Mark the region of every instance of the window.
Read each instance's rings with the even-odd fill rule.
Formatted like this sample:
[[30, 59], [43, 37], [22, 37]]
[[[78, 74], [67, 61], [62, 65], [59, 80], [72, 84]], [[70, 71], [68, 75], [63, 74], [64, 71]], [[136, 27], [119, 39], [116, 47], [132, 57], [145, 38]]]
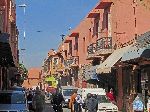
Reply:
[[0, 104], [24, 104], [26, 100], [25, 99], [25, 95], [21, 93], [0, 93]]
[[73, 41], [69, 42], [69, 54], [72, 55], [72, 42]]
[[54, 58], [53, 64], [56, 65], [58, 64], [58, 58]]
[[74, 50], [77, 50], [78, 52], [78, 37], [75, 37], [75, 43]]
[[85, 52], [85, 36], [83, 39], [83, 52]]
[[91, 42], [91, 27], [89, 30], [89, 42]]
[[96, 34], [98, 37], [98, 33], [99, 29], [98, 31], [99, 27], [99, 22], [96, 22], [96, 26], [95, 24], [96, 28], [95, 26], [96, 30], [95, 28]]

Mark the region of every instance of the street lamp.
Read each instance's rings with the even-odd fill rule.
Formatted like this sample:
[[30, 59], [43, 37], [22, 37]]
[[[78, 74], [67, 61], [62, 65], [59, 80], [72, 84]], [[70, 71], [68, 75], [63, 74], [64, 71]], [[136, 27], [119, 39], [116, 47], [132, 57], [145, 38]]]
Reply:
[[62, 34], [60, 35], [62, 38], [62, 43], [64, 40], [64, 36], [66, 35]]
[[24, 14], [24, 30], [23, 35], [25, 40], [26, 35], [25, 28], [25, 19], [26, 9], [27, 5], [25, 4], [20, 4], [22, 5], [18, 5], [18, 7], [23, 8]]
[[[26, 9], [27, 5], [25, 3], [23, 4], [18, 5], [18, 7], [23, 8], [24, 19], [23, 24], [24, 22], [23, 26], [24, 24], [23, 29], [24, 29], [23, 33], [24, 41], [26, 37], [25, 25], [26, 21], [25, 22]], [[22, 64], [23, 62], [23, 51], [27, 50], [23, 48], [21, 49], [22, 53]]]

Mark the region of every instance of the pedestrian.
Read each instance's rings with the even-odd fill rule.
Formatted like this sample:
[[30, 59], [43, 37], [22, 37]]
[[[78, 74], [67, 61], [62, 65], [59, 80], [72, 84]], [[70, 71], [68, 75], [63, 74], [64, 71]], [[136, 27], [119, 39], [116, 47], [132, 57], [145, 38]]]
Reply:
[[52, 98], [51, 103], [55, 112], [63, 112], [62, 105], [63, 100], [64, 101], [63, 95], [58, 91], [60, 90], [56, 90], [56, 91], [52, 96]]
[[115, 98], [112, 87], [110, 90], [106, 95], [108, 97], [109, 101], [113, 103], [114, 104], [116, 104]]
[[32, 103], [33, 98], [32, 91], [29, 91], [29, 94], [27, 95], [28, 107], [30, 111], [34, 111]]
[[69, 104], [69, 108], [71, 109], [71, 112], [75, 112], [74, 111], [75, 106], [74, 108], [75, 104], [74, 106], [75, 103], [75, 99], [77, 96], [77, 90], [74, 90], [72, 95], [71, 96]]
[[85, 112], [87, 112], [87, 104], [90, 97], [91, 99], [91, 93], [88, 93], [86, 98], [84, 102], [84, 106]]
[[32, 104], [33, 102], [33, 107], [35, 110], [35, 112], [42, 112], [44, 108], [45, 100], [45, 99], [38, 87], [36, 87], [35, 94], [33, 98]]
[[82, 110], [82, 102], [83, 104], [82, 99], [80, 94], [77, 94], [76, 98], [75, 99], [75, 104], [74, 102], [75, 107], [74, 105], [75, 109], [74, 107], [75, 112], [81, 112]]
[[96, 100], [97, 105], [96, 106], [96, 112], [97, 112], [98, 108], [98, 102], [97, 95], [95, 94], [93, 94], [93, 98], [97, 99]]
[[88, 112], [97, 112], [98, 101], [92, 96], [87, 100], [87, 108]]

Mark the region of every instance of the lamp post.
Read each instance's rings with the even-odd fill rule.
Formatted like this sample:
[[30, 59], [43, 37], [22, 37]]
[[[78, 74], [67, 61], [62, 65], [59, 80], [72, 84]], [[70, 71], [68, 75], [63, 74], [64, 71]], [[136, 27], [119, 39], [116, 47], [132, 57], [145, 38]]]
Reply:
[[[23, 8], [23, 13], [24, 17], [23, 24], [23, 37], [25, 41], [26, 35], [25, 26], [26, 20], [25, 22], [26, 9], [27, 5], [25, 3], [23, 4], [18, 5], [18, 7]], [[21, 48], [22, 54], [22, 64], [23, 62], [23, 51], [27, 50], [23, 48], [22, 50]]]
[[23, 8], [24, 16], [24, 29], [23, 34], [24, 40], [26, 36], [25, 27], [25, 23], [26, 23], [25, 19], [26, 11], [26, 6], [28, 6], [24, 3], [25, 4], [17, 5], [21, 8]]

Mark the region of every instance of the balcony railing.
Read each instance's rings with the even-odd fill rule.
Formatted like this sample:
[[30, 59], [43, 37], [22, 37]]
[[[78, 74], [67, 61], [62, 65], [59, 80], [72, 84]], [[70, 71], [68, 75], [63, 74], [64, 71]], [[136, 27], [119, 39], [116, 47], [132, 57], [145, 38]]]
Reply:
[[88, 55], [90, 54], [94, 54], [96, 50], [96, 43], [93, 43], [91, 44], [87, 47]]
[[78, 65], [79, 63], [79, 56], [72, 56], [72, 64], [70, 65]]
[[107, 49], [112, 49], [112, 37], [104, 37], [99, 39], [98, 39], [96, 43], [96, 50]]
[[103, 37], [99, 39], [98, 39], [96, 43], [96, 54], [99, 54], [97, 55], [102, 54], [108, 54], [113, 52], [112, 45], [112, 37]]
[[77, 56], [72, 56], [71, 58], [64, 61], [64, 65], [67, 67], [74, 66], [74, 65], [78, 65], [79, 63], [79, 57]]

